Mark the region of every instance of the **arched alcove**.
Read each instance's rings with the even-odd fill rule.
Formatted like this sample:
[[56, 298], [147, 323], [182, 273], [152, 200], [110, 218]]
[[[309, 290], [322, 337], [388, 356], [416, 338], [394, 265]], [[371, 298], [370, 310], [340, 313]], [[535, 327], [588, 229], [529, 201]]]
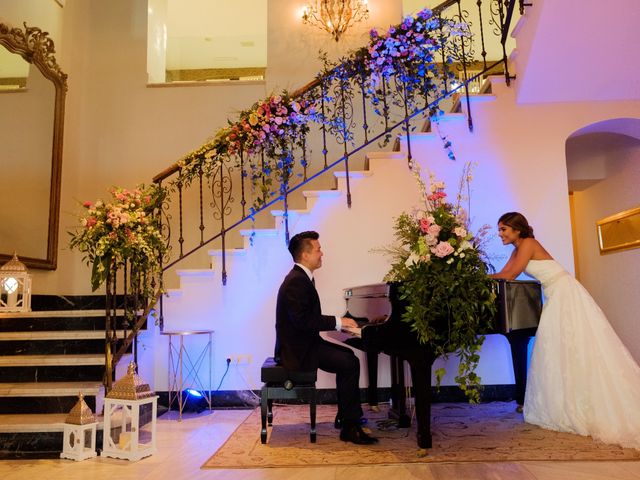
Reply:
[[612, 325], [636, 359], [640, 360], [640, 332], [636, 324], [637, 312], [640, 307], [640, 299], [637, 294], [640, 283], [640, 249], [622, 251], [601, 255], [597, 238], [596, 221], [625, 210], [640, 206], [640, 197], [637, 186], [640, 182], [640, 119], [620, 118], [603, 121], [589, 125], [577, 131], [568, 138], [566, 144], [566, 158], [571, 206], [572, 226], [576, 272], [580, 280], [594, 297], [609, 319]]

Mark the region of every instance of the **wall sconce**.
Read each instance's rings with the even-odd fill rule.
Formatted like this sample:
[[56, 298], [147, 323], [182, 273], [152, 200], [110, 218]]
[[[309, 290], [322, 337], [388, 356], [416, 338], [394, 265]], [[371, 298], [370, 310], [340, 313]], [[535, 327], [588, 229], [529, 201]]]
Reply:
[[136, 461], [156, 453], [156, 435], [157, 397], [147, 384], [142, 381], [135, 371], [136, 365], [132, 361], [128, 366], [127, 374], [115, 383], [112, 390], [107, 394], [104, 400], [104, 423], [102, 456]]
[[3, 265], [0, 269], [0, 312], [27, 312], [31, 310], [31, 277], [25, 265], [20, 262], [15, 252], [13, 258]]
[[64, 458], [79, 461], [97, 456], [96, 447], [96, 440], [97, 422], [94, 414], [84, 400], [84, 395], [80, 393], [78, 401], [71, 410], [65, 421], [64, 427], [63, 448], [60, 458]]
[[304, 8], [302, 16], [303, 23], [318, 27], [330, 33], [337, 43], [342, 34], [353, 24], [366, 19], [369, 17], [368, 0], [311, 0]]

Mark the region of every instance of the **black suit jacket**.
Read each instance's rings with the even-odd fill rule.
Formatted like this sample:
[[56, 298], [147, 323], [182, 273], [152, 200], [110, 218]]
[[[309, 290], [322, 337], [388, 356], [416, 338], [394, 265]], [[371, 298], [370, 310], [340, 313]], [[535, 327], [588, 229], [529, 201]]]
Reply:
[[278, 291], [276, 311], [276, 343], [275, 354], [280, 363], [287, 369], [300, 371], [315, 370], [318, 366], [318, 357], [316, 347], [322, 340], [318, 332], [334, 330], [336, 326], [335, 316], [322, 315], [320, 301], [315, 287], [303, 269], [295, 264], [293, 268], [286, 276]]

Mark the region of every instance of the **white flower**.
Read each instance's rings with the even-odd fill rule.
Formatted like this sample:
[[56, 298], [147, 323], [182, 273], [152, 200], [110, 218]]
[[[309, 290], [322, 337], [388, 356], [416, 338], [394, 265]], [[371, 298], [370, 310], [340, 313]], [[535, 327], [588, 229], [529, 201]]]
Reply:
[[459, 252], [473, 248], [473, 246], [469, 241], [465, 240], [462, 242], [461, 242], [460, 246], [458, 249]]
[[454, 227], [454, 234], [459, 237], [461, 238], [466, 237], [467, 233], [467, 230], [463, 227], [458, 226], [460, 227]]
[[420, 259], [420, 257], [416, 254], [413, 252], [412, 251], [410, 255], [405, 262], [406, 267], [410, 267], [411, 265], [419, 263]]

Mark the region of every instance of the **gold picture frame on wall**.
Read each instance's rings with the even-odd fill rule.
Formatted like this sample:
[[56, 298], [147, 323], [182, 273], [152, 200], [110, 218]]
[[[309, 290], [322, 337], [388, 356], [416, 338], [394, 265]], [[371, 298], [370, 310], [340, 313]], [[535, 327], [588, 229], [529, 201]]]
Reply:
[[640, 248], [640, 207], [636, 207], [605, 218], [596, 222], [600, 254], [605, 254], [635, 248]]

